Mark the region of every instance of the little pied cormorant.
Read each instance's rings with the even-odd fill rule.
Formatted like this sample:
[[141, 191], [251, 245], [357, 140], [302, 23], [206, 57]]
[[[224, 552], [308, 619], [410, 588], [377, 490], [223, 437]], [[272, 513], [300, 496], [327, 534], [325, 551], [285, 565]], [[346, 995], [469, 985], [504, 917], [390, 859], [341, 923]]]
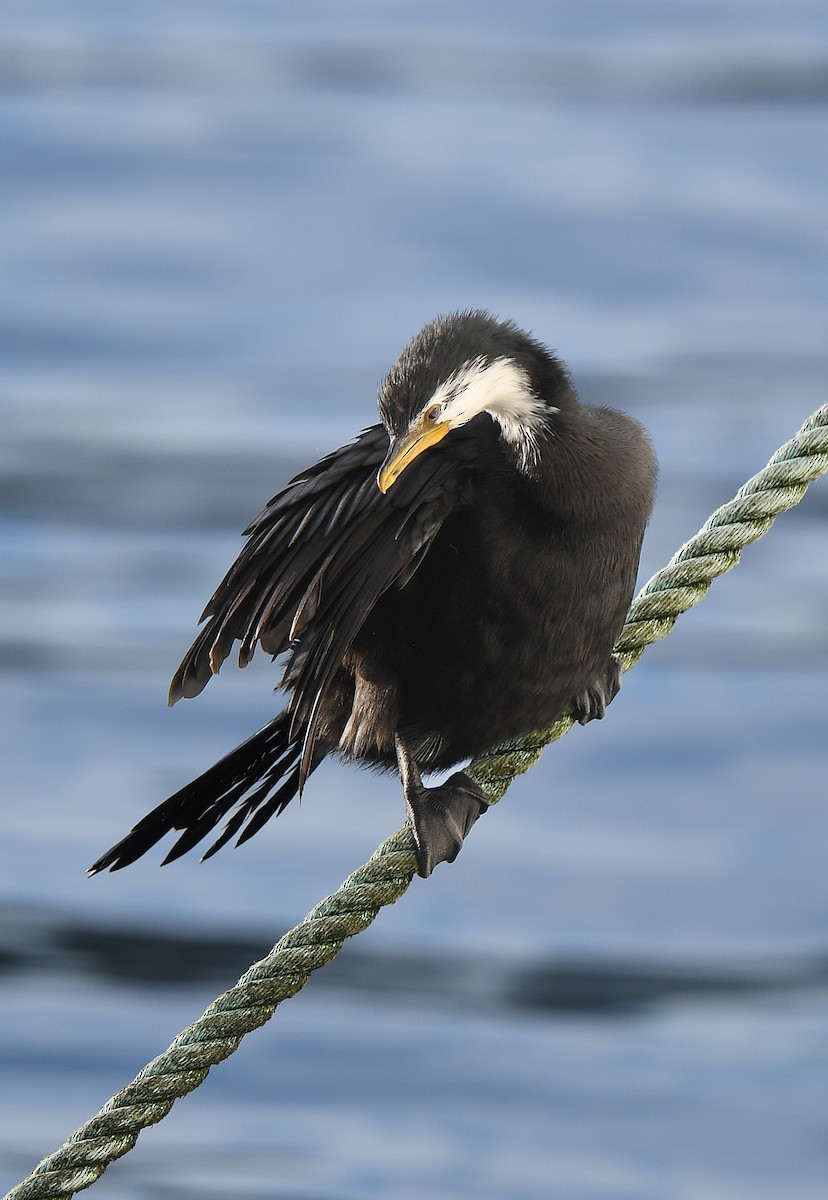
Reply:
[[172, 680], [169, 703], [199, 694], [238, 641], [240, 666], [246, 666], [259, 643], [269, 655], [288, 654], [281, 685], [289, 695], [285, 709], [266, 726], [146, 816], [89, 871], [124, 868], [173, 829], [181, 833], [164, 862], [178, 858], [230, 816], [205, 859], [236, 835], [242, 844], [287, 805], [326, 754], [399, 771], [423, 877], [440, 861], [453, 861], [474, 821], [488, 807], [483, 791], [459, 771], [438, 787], [424, 787], [420, 771], [440, 771], [551, 723], [569, 709], [583, 723], [600, 716], [619, 688], [619, 668], [612, 652], [633, 592], [643, 534], [653, 500], [657, 464], [642, 426], [620, 411], [581, 404], [563, 364], [530, 335], [483, 312], [466, 312], [437, 319], [418, 333], [379, 387], [381, 421], [295, 477], [247, 527], [247, 542], [205, 609], [202, 630]]

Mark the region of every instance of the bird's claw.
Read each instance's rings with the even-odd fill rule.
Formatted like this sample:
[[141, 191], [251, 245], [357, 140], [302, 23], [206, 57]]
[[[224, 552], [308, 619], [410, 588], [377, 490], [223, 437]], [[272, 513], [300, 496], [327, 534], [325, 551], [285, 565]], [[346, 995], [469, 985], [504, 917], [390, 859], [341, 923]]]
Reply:
[[574, 719], [583, 725], [594, 719], [602, 719], [608, 706], [620, 690], [621, 678], [621, 667], [618, 659], [613, 654], [609, 661], [605, 674], [594, 680], [574, 701], [572, 710]]
[[412, 788], [406, 798], [408, 813], [416, 848], [417, 874], [424, 878], [430, 875], [437, 863], [454, 861], [473, 824], [490, 806], [482, 789], [466, 774], [458, 771], [440, 786], [428, 788], [421, 786]]

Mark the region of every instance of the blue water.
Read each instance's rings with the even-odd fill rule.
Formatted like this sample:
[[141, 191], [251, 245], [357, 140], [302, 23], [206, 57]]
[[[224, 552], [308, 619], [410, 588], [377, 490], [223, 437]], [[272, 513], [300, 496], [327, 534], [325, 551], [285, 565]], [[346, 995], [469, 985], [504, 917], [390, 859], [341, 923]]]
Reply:
[[[11, 1187], [402, 823], [398, 786], [333, 764], [317, 772], [304, 798], [241, 850], [157, 870], [158, 857], [90, 882], [83, 869], [144, 812], [272, 715], [270, 664], [225, 673], [197, 702], [166, 710], [164, 693], [207, 597], [238, 549], [238, 531], [292, 472], [373, 420], [376, 382], [410, 336], [437, 311], [483, 305], [532, 329], [568, 361], [585, 399], [624, 406], [650, 428], [662, 465], [659, 499], [644, 551], [643, 581], [828, 398], [828, 12], [822, 4], [617, 0], [381, 5], [5, 0], [0, 13], [0, 739], [5, 787], [0, 845], [0, 1183]], [[828, 733], [824, 692], [828, 654], [828, 481], [821, 482], [629, 676], [606, 721], [566, 737], [476, 828], [458, 860], [412, 890], [96, 1185], [101, 1196], [543, 1200], [822, 1200], [828, 1181]]]

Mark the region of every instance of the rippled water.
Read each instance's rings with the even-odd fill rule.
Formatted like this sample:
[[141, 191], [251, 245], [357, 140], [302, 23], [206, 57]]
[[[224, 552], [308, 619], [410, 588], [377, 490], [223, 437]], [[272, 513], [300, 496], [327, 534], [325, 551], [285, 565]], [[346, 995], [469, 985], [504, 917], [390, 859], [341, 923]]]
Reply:
[[[238, 548], [238, 531], [294, 470], [373, 420], [376, 382], [404, 343], [434, 313], [471, 304], [511, 316], [560, 350], [587, 400], [619, 403], [650, 427], [663, 467], [642, 569], [646, 578], [827, 398], [828, 15], [819, 4], [665, 3], [462, 4], [58, 3], [7, 0], [0, 15], [0, 152], [3, 198], [0, 307], [0, 732], [5, 777], [0, 872], [0, 1183], [16, 1183], [403, 820], [394, 782], [326, 765], [298, 804], [242, 850], [157, 870], [156, 859], [89, 882], [83, 868], [149, 807], [269, 717], [274, 703], [268, 663], [224, 675], [196, 703], [165, 710], [166, 682], [191, 638], [198, 611]], [[458, 862], [412, 890], [103, 1178], [101, 1195], [407, 1199], [423, 1195], [536, 1200], [810, 1200], [824, 1195], [828, 1166], [828, 833], [825, 680], [828, 663], [828, 486], [823, 480], [628, 677], [607, 721], [566, 737], [475, 830]]]

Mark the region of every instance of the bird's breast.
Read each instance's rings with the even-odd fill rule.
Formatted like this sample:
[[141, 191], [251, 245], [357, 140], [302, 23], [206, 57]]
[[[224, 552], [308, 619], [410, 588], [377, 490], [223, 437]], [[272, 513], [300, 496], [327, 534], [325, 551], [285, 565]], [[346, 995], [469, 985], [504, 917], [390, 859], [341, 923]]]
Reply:
[[354, 646], [353, 660], [357, 676], [393, 698], [398, 729], [420, 743], [423, 764], [441, 768], [555, 720], [594, 676], [610, 649], [615, 634], [608, 633], [588, 595], [583, 561], [563, 532], [533, 516], [521, 519], [477, 505], [474, 511], [458, 513], [446, 522], [414, 576], [400, 589], [392, 587], [379, 601]]

